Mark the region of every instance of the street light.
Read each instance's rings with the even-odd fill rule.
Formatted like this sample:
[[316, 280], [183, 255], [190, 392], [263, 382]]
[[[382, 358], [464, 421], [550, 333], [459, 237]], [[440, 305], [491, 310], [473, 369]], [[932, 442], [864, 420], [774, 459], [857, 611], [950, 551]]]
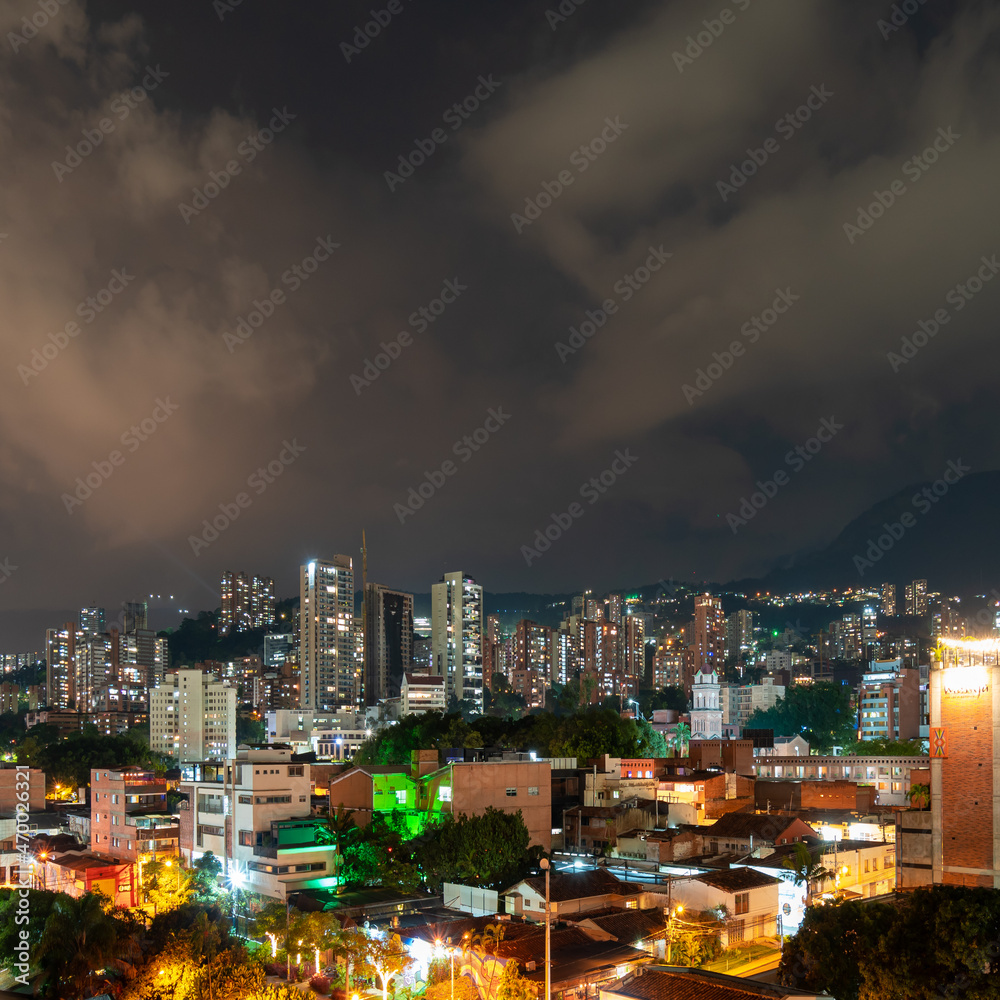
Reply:
[[548, 858], [542, 858], [540, 863], [545, 873], [545, 1000], [551, 1000], [551, 975], [550, 952], [550, 862]]
[[636, 713], [638, 718], [641, 719], [643, 718], [641, 713], [640, 704], [636, 699], [628, 699], [628, 703], [636, 705]]
[[669, 914], [668, 935], [668, 946], [667, 963], [670, 964], [672, 959], [672, 945], [674, 920], [676, 916], [682, 914], [684, 910], [683, 904], [678, 904], [675, 908], [671, 910]]

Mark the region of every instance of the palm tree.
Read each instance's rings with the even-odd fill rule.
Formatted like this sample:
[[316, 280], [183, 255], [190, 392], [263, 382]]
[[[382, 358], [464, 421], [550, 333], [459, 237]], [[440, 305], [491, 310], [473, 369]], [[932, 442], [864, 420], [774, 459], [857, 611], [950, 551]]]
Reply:
[[497, 965], [498, 946], [504, 937], [505, 929], [503, 923], [486, 924], [481, 932], [473, 934], [468, 943], [468, 949], [476, 952], [479, 956], [481, 969], [486, 963], [486, 956], [491, 954], [494, 960], [490, 965], [489, 981], [485, 987], [484, 996], [489, 997], [491, 993]]
[[95, 893], [88, 893], [78, 898], [61, 896], [54, 904], [46, 923], [35, 957], [42, 974], [45, 992], [55, 997], [64, 996], [68, 990], [77, 996], [94, 994], [94, 979], [117, 959], [117, 928], [115, 920], [104, 910], [104, 897]]
[[680, 721], [676, 726], [672, 735], [669, 741], [669, 745], [678, 751], [679, 756], [690, 741], [691, 733], [690, 726]]
[[831, 876], [831, 872], [822, 866], [819, 861], [802, 842], [795, 842], [793, 851], [793, 855], [785, 859], [783, 863], [784, 868], [793, 872], [795, 885], [805, 885], [806, 891], [806, 906], [811, 906], [814, 886]]
[[924, 810], [928, 808], [930, 797], [930, 790], [928, 784], [916, 784], [907, 792], [905, 797], [908, 801], [912, 809], [919, 810]]

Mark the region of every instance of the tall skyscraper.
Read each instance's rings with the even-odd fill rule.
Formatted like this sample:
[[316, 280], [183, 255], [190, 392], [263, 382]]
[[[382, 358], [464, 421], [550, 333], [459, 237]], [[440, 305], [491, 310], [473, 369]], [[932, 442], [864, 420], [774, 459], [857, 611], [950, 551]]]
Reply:
[[83, 641], [83, 634], [73, 622], [68, 622], [62, 629], [47, 629], [46, 634], [46, 699], [48, 708], [65, 709], [77, 709], [77, 645]]
[[148, 629], [148, 605], [146, 601], [138, 602], [127, 601], [122, 603], [122, 632], [128, 633]]
[[365, 593], [364, 680], [365, 705], [377, 705], [381, 699], [399, 696], [404, 672], [409, 671], [412, 665], [414, 622], [412, 594], [392, 590], [378, 583], [368, 582]]
[[105, 632], [105, 609], [101, 607], [83, 607], [80, 612], [80, 631], [90, 634], [98, 634]]
[[693, 640], [689, 647], [689, 655], [685, 679], [685, 692], [690, 697], [695, 675], [699, 672], [710, 674], [714, 672], [721, 673], [725, 656], [726, 626], [720, 599], [707, 594], [696, 596], [694, 600], [695, 616], [693, 627]]
[[882, 615], [889, 617], [895, 616], [896, 612], [896, 585], [893, 583], [882, 583], [880, 590], [881, 594], [880, 603], [880, 610]]
[[356, 652], [353, 632], [354, 620], [354, 580], [352, 559], [345, 555], [335, 555], [332, 561], [313, 560], [300, 567], [300, 696], [302, 709], [333, 711], [355, 707], [357, 703], [356, 678]]
[[251, 576], [243, 572], [224, 571], [221, 582], [221, 605], [219, 627], [219, 636], [267, 628], [275, 621], [276, 602], [273, 579], [269, 577]]
[[904, 592], [905, 602], [905, 614], [910, 615], [915, 615], [919, 616], [926, 615], [928, 611], [927, 579], [913, 581], [906, 585]]
[[502, 637], [500, 627], [500, 621], [498, 615], [487, 615], [483, 649], [483, 669], [484, 685], [492, 690], [494, 674], [503, 673], [502, 654]]
[[754, 621], [753, 613], [745, 610], [741, 610], [728, 615], [726, 619], [726, 656], [738, 656], [741, 661], [744, 653], [748, 651], [753, 641]]
[[472, 701], [481, 712], [483, 703], [483, 588], [467, 575], [458, 571], [445, 574], [441, 581], [432, 585], [432, 674], [445, 677], [446, 697]]

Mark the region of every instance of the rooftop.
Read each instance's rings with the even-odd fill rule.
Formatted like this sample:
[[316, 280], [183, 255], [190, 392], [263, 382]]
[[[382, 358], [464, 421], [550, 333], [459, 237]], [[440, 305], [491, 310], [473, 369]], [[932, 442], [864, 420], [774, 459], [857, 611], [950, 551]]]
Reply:
[[713, 825], [704, 828], [704, 834], [713, 838], [724, 836], [738, 838], [752, 837], [765, 842], [772, 842], [798, 818], [789, 814], [758, 814], [739, 812], [731, 812], [723, 815]]
[[694, 880], [726, 892], [741, 892], [777, 884], [779, 880], [771, 876], [755, 871], [751, 868], [739, 868], [734, 868], [707, 873], [695, 876]]
[[647, 966], [632, 975], [602, 987], [602, 991], [637, 1000], [748, 1000], [759, 997], [780, 999], [798, 997], [816, 997], [815, 993], [699, 969]]

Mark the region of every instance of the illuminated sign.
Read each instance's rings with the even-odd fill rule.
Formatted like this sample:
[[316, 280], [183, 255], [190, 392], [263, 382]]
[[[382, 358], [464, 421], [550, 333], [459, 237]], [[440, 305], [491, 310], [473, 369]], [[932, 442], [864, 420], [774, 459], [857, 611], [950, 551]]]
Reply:
[[988, 672], [983, 666], [971, 666], [967, 667], [954, 667], [944, 670], [943, 687], [945, 693], [953, 695], [978, 696], [990, 691]]

